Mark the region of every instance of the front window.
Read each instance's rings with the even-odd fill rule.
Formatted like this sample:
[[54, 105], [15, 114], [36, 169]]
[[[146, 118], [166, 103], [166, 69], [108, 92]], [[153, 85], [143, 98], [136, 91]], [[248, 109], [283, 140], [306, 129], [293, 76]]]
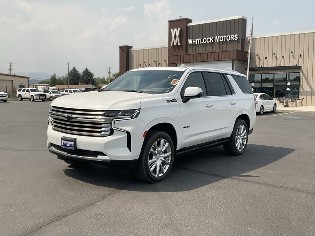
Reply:
[[60, 92], [56, 90], [51, 90], [50, 92], [53, 94], [60, 94]]
[[182, 75], [183, 75], [184, 71], [162, 70], [141, 70], [137, 71], [129, 71], [119, 77], [106, 87], [103, 91], [120, 91], [145, 93], [158, 94], [171, 92], [178, 82]]
[[39, 92], [39, 90], [34, 88], [33, 90], [33, 88], [29, 90], [31, 91], [29, 92]]

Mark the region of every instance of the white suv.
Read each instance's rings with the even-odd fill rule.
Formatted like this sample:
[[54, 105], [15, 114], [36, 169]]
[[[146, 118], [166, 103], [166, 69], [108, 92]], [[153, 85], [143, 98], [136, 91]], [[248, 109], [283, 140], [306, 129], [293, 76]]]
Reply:
[[49, 150], [59, 158], [74, 166], [86, 162], [102, 164], [131, 164], [140, 179], [150, 182], [157, 182], [165, 178], [171, 170], [175, 156], [183, 152], [200, 148], [222, 144], [226, 152], [231, 155], [241, 155], [247, 147], [248, 135], [252, 132], [256, 119], [255, 103], [251, 88], [245, 76], [236, 72], [210, 69], [173, 67], [159, 68], [154, 67], [132, 70], [122, 75], [100, 92], [75, 94], [70, 97], [65, 96], [53, 101], [49, 112], [48, 129], [47, 133], [48, 137], [47, 143]]
[[28, 99], [33, 102], [33, 101], [38, 100], [45, 101], [46, 99], [46, 94], [44, 92], [40, 92], [38, 89], [34, 88], [24, 88], [19, 91], [17, 91], [17, 96], [20, 101], [22, 101], [24, 99]]

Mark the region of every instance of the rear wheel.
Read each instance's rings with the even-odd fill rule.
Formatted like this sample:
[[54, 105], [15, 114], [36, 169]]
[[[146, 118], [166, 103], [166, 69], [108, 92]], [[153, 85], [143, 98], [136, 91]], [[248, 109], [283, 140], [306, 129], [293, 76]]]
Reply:
[[3, 102], [7, 102], [7, 100], [3, 100]]
[[167, 133], [160, 131], [154, 131], [149, 134], [145, 141], [139, 158], [138, 167], [136, 171], [136, 174], [139, 179], [146, 182], [155, 183], [160, 181], [164, 179], [168, 175], [171, 170], [174, 160], [175, 153], [174, 148], [173, 142], [171, 138]]
[[276, 113], [277, 109], [277, 105], [275, 104], [274, 104], [272, 112], [275, 113]]
[[233, 131], [230, 137], [228, 142], [226, 142], [223, 146], [227, 154], [235, 156], [240, 155], [244, 152], [247, 146], [248, 136], [248, 127], [245, 121], [240, 119], [236, 120]]
[[264, 107], [262, 106], [261, 105], [259, 112], [260, 115], [263, 115], [264, 111]]

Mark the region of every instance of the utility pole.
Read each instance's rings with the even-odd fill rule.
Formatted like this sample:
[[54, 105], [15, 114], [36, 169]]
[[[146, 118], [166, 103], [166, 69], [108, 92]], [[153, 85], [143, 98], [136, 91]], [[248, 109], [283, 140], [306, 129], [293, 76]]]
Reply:
[[109, 78], [111, 75], [111, 68], [109, 67], [108, 72]]
[[10, 61], [9, 66], [9, 73], [11, 76], [12, 72], [12, 63]]
[[68, 65], [68, 77], [67, 75], [68, 88], [68, 90], [70, 86], [69, 85], [69, 62], [67, 63]]
[[111, 77], [110, 79], [111, 73], [111, 68], [109, 66], [108, 70], [109, 82], [111, 82]]

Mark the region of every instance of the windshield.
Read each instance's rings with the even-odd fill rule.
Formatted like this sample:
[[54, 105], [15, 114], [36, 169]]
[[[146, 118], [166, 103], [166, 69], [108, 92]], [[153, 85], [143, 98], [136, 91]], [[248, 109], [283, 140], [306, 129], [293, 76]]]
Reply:
[[30, 92], [39, 92], [39, 90], [37, 89], [30, 89]]
[[176, 85], [184, 72], [185, 71], [161, 70], [143, 70], [139, 71], [129, 71], [119, 77], [105, 88], [104, 91], [115, 91], [138, 92], [142, 92], [154, 94], [163, 93], [167, 93], [173, 90]]
[[56, 90], [51, 90], [50, 92], [54, 94], [60, 94], [60, 92]]
[[81, 90], [72, 90], [73, 93], [77, 93], [82, 91]]

